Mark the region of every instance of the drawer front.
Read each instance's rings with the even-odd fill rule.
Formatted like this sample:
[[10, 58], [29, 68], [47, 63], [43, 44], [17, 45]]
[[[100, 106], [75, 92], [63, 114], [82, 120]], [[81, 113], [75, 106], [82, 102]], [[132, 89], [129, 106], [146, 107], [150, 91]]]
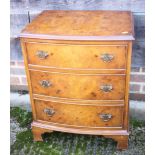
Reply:
[[33, 71], [31, 70], [30, 72], [32, 88], [34, 94], [40, 94], [50, 96], [66, 98], [94, 100], [124, 100], [125, 88], [125, 75], [109, 75], [99, 74], [101, 75], [95, 74], [91, 75], [83, 74], [71, 74], [53, 73], [49, 72]]
[[123, 106], [104, 106], [92, 105], [94, 106], [88, 105], [68, 104], [60, 103], [49, 101], [47, 101], [35, 100], [35, 105], [37, 120], [39, 120], [56, 123], [59, 124], [68, 125], [88, 127], [122, 127], [123, 115]]
[[38, 43], [27, 43], [26, 45], [28, 56], [28, 63], [31, 64], [35, 65], [48, 66], [62, 68], [73, 68], [94, 69], [104, 69], [102, 68], [111, 69], [125, 69], [126, 67], [126, 46], [124, 45], [72, 45], [63, 45], [59, 44], [57, 45]]

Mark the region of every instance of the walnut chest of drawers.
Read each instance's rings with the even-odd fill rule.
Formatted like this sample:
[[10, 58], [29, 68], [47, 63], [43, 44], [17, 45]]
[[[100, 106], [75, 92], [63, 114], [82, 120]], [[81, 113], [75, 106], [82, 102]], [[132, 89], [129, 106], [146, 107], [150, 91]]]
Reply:
[[56, 131], [83, 134], [102, 135], [106, 137], [113, 138], [117, 143], [117, 149], [126, 149], [128, 145], [128, 133], [129, 106], [128, 102], [129, 84], [132, 44], [132, 40], [134, 40], [133, 23], [131, 12], [125, 11], [43, 11], [40, 15], [35, 18], [31, 23], [27, 25], [20, 35], [22, 48], [23, 53], [30, 95], [33, 115], [32, 130], [35, 141], [42, 141], [42, 134], [45, 132], [49, 132]]

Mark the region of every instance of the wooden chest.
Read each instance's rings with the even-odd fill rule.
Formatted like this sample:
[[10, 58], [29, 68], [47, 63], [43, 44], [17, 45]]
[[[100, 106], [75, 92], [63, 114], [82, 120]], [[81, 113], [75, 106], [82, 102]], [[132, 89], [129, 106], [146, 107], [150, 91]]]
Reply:
[[131, 12], [125, 11], [44, 11], [30, 23], [26, 27], [20, 34], [21, 42], [24, 58], [25, 66], [31, 101], [33, 116], [32, 129], [35, 141], [42, 141], [42, 133], [56, 131], [84, 134], [101, 135], [111, 138], [117, 141], [117, 149], [126, 149], [128, 145], [128, 134], [129, 108], [128, 100], [129, 86], [130, 70], [132, 46], [132, 40], [134, 40], [133, 21]]

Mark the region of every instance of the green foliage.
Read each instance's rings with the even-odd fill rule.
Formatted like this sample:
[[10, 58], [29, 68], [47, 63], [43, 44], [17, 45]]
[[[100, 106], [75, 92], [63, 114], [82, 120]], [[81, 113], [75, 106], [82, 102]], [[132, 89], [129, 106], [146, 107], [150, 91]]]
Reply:
[[20, 125], [20, 127], [28, 127], [32, 121], [32, 113], [22, 109], [18, 107], [11, 107], [10, 112], [10, 116], [14, 118], [15, 118]]
[[109, 152], [111, 155], [114, 151], [116, 146], [115, 142], [110, 139], [105, 139], [104, 137], [100, 136], [82, 135], [66, 133], [57, 132], [49, 133], [45, 133], [43, 136], [44, 141], [42, 142], [33, 142], [33, 138], [32, 133], [30, 129], [27, 130], [18, 134], [17, 134], [15, 143], [11, 146], [11, 155], [18, 155], [23, 154], [28, 155], [26, 154], [35, 155], [84, 155], [86, 154], [93, 155], [96, 151], [96, 155], [100, 155], [104, 151]]
[[30, 129], [29, 129], [26, 131], [22, 132], [18, 134], [17, 134], [16, 138], [16, 142], [11, 146], [11, 155], [18, 155], [23, 154], [28, 155], [26, 154], [35, 155], [60, 155], [60, 152], [59, 151], [54, 149], [55, 148], [49, 148], [49, 144], [48, 143], [40, 142], [33, 142], [33, 138], [32, 133]]
[[131, 119], [130, 121], [130, 125], [135, 128], [140, 127], [144, 127], [145, 126], [145, 122], [143, 121], [138, 120], [134, 119]]

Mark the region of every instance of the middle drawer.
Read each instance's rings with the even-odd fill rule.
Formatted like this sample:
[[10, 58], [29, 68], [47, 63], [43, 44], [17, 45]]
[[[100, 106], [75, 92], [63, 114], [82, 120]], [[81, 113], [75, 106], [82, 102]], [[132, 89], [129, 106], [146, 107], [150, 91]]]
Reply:
[[34, 94], [38, 94], [56, 97], [76, 99], [95, 100], [124, 100], [125, 88], [125, 75], [114, 75], [94, 74], [79, 74], [61, 73], [57, 73], [38, 71], [30, 70], [31, 81], [32, 89]]

